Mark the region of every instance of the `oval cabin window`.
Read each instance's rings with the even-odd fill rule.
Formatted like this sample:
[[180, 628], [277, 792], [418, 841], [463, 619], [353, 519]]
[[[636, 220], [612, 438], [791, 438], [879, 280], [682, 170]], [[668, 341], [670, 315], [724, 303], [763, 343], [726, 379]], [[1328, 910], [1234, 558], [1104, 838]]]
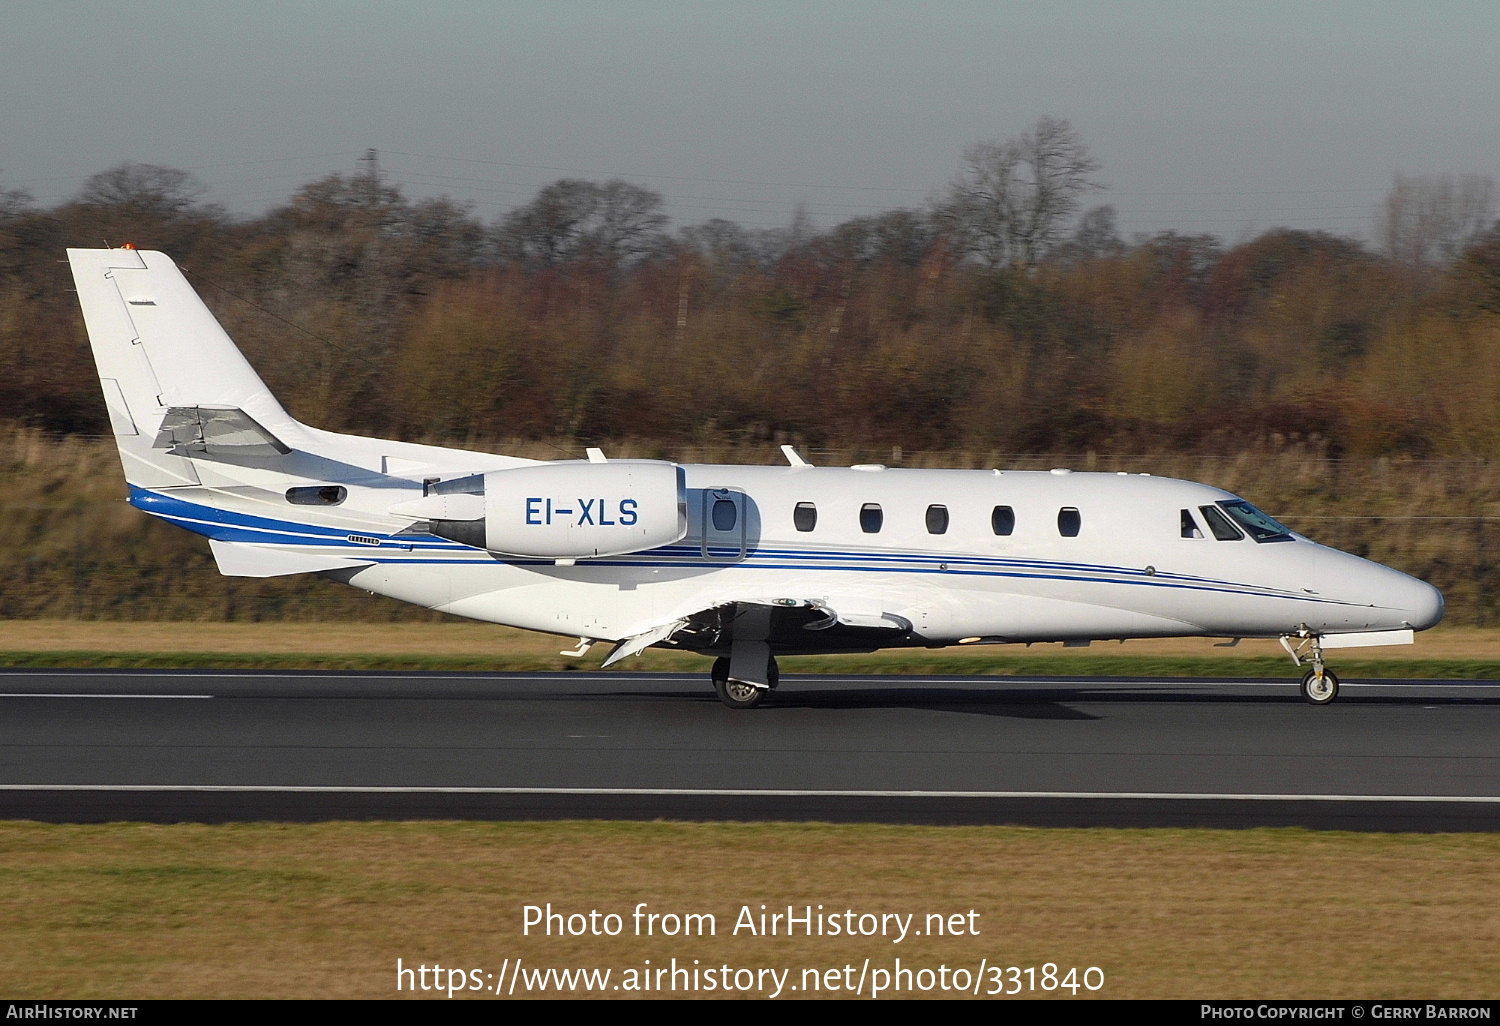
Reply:
[[936, 504], [928, 506], [925, 517], [926, 527], [929, 534], [938, 535], [945, 534], [949, 526], [949, 514], [946, 506]]
[[994, 534], [998, 536], [1009, 536], [1013, 533], [1015, 526], [1015, 516], [1013, 508], [1008, 506], [995, 506], [992, 512], [992, 529]]
[[714, 529], [721, 532], [726, 532], [734, 529], [737, 522], [737, 509], [736, 504], [733, 500], [725, 499], [717, 499], [713, 504], [711, 512], [711, 519]]
[[866, 533], [878, 533], [883, 525], [883, 514], [882, 507], [875, 503], [866, 503], [861, 507], [859, 518], [861, 529]]
[[793, 520], [795, 529], [800, 532], [810, 532], [815, 529], [817, 521], [817, 512], [815, 504], [808, 502], [799, 502], [794, 509]]
[[1081, 529], [1081, 514], [1078, 509], [1069, 507], [1060, 510], [1058, 516], [1058, 531], [1064, 537], [1077, 537]]

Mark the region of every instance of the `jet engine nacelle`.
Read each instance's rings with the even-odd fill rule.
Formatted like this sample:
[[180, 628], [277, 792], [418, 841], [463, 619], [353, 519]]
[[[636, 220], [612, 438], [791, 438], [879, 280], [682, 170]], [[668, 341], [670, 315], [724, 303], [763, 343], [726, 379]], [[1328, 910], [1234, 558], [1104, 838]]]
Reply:
[[[477, 520], [431, 519], [432, 534], [506, 555], [552, 559], [578, 559], [629, 553], [678, 542], [687, 534], [686, 494], [682, 470], [675, 464], [653, 461], [611, 461], [603, 463], [557, 463], [488, 472], [482, 475], [483, 517]], [[443, 500], [451, 510], [458, 495], [434, 495], [424, 501]]]

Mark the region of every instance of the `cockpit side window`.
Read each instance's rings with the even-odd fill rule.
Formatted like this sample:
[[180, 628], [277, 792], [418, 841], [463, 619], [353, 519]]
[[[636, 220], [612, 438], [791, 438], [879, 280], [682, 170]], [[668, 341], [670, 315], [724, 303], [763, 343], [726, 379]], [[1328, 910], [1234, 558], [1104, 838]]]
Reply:
[[1181, 537], [1200, 539], [1204, 536], [1195, 519], [1189, 509], [1181, 509], [1180, 514], [1180, 527]]
[[1214, 536], [1217, 540], [1242, 540], [1244, 536], [1240, 530], [1215, 506], [1203, 506], [1199, 509]]
[[1222, 501], [1217, 504], [1257, 542], [1273, 542], [1294, 540], [1291, 532], [1276, 520], [1243, 500]]

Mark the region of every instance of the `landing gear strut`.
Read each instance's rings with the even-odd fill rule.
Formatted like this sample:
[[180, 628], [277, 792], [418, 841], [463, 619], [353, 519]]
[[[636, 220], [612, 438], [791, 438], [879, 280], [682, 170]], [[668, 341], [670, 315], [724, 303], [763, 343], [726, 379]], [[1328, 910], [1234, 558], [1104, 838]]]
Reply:
[[716, 660], [712, 669], [712, 678], [715, 690], [721, 702], [732, 709], [750, 709], [760, 705], [771, 690], [775, 689], [779, 681], [779, 668], [774, 657], [769, 657], [766, 671], [767, 685], [763, 687], [729, 678], [730, 658], [724, 657]]
[[1339, 677], [1325, 666], [1321, 638], [1303, 625], [1295, 634], [1281, 636], [1281, 643], [1297, 665], [1311, 664], [1302, 679], [1300, 689], [1302, 697], [1310, 704], [1323, 705], [1330, 703], [1337, 697], [1339, 686]]

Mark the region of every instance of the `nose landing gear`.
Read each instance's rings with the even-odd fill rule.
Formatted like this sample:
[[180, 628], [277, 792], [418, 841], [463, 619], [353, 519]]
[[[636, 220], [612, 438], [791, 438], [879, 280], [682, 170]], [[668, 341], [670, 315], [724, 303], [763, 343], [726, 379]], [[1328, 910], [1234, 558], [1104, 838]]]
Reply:
[[1282, 636], [1279, 641], [1298, 666], [1308, 663], [1312, 664], [1301, 680], [1300, 691], [1304, 700], [1313, 705], [1325, 705], [1332, 702], [1338, 695], [1339, 680], [1336, 674], [1325, 667], [1321, 636], [1312, 633], [1304, 624], [1296, 633]]
[[1303, 677], [1300, 688], [1303, 699], [1314, 705], [1323, 705], [1332, 702], [1337, 696], [1339, 684], [1338, 677], [1331, 671], [1325, 669], [1309, 668]]

